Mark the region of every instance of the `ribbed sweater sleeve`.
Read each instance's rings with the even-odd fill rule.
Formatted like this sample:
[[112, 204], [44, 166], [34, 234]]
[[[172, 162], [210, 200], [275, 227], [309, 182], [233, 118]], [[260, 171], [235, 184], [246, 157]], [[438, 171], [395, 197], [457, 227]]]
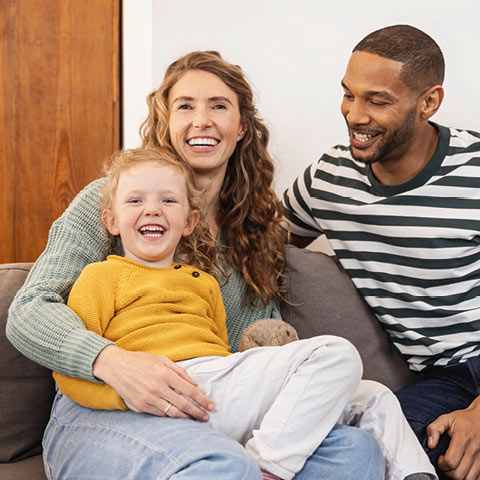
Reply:
[[26, 356], [46, 367], [67, 375], [96, 381], [92, 373], [93, 364], [100, 351], [112, 342], [86, 329], [82, 321], [65, 303], [72, 285], [87, 264], [105, 259], [111, 248], [111, 239], [102, 224], [99, 208], [99, 193], [106, 180], [100, 179], [91, 183], [78, 195], [60, 218], [55, 221], [50, 231], [46, 248], [34, 265], [24, 285], [18, 292], [10, 308], [6, 332], [11, 343]]

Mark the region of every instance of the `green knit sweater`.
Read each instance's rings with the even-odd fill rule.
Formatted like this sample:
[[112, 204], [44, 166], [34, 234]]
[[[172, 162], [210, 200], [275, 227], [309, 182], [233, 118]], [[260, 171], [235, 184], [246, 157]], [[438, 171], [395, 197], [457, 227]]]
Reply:
[[[100, 351], [112, 342], [86, 329], [82, 321], [65, 303], [73, 283], [87, 264], [104, 260], [108, 254], [121, 254], [121, 246], [104, 228], [99, 210], [100, 192], [106, 179], [98, 179], [81, 191], [60, 218], [55, 221], [50, 231], [46, 248], [34, 265], [24, 285], [18, 292], [10, 308], [6, 333], [11, 343], [26, 356], [46, 367], [66, 375], [96, 381], [92, 373], [93, 364]], [[221, 289], [227, 315], [228, 336], [232, 351], [236, 351], [243, 330], [257, 319], [266, 318], [280, 318], [278, 304], [273, 301], [265, 308], [257, 309], [245, 304], [246, 285], [239, 273], [232, 270], [227, 283], [221, 281]]]

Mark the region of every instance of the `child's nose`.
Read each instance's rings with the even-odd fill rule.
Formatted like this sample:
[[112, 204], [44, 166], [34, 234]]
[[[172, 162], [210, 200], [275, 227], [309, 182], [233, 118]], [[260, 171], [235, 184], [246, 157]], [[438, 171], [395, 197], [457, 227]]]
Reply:
[[154, 202], [150, 202], [145, 205], [144, 212], [145, 215], [158, 216], [162, 215], [162, 207], [160, 203]]

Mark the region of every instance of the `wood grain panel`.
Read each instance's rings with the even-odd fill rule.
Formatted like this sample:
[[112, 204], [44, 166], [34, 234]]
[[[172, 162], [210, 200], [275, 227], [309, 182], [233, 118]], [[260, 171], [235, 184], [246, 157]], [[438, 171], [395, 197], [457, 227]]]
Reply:
[[15, 100], [7, 97], [15, 88], [14, 48], [15, 44], [15, 29], [13, 28], [15, 15], [15, 2], [7, 2], [0, 0], [0, 259], [15, 259], [14, 235], [15, 225], [15, 171], [16, 167], [15, 158]]
[[[99, 175], [101, 161], [120, 146], [119, 79], [119, 28], [120, 23], [119, 0], [17, 0], [1, 2], [14, 12], [12, 29], [15, 42], [13, 58], [16, 79], [13, 92], [0, 91], [7, 120], [12, 114], [10, 102], [14, 104], [13, 118], [14, 146], [6, 148], [6, 156], [1, 152], [1, 165], [14, 163], [13, 184], [6, 188], [14, 189], [14, 219], [12, 232], [14, 244], [14, 258], [8, 258], [9, 252], [0, 249], [0, 261], [34, 261], [44, 248], [51, 223], [61, 214], [79, 190]], [[3, 215], [1, 220], [3, 244]]]

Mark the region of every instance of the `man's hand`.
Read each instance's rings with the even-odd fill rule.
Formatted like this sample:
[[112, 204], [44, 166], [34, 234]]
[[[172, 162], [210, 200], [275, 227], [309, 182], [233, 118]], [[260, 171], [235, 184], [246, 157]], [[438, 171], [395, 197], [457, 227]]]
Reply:
[[142, 352], [133, 352], [124, 350], [114, 345], [108, 345], [98, 356], [93, 367], [93, 375], [111, 386], [123, 399], [128, 408], [138, 413], [148, 413], [159, 416], [167, 416], [165, 412], [168, 406], [168, 417], [189, 418], [205, 421], [209, 420], [206, 412], [214, 409], [213, 402], [198, 389], [196, 383], [187, 375], [186, 371], [166, 357]]
[[454, 411], [439, 417], [427, 427], [428, 443], [428, 448], [434, 448], [438, 443], [440, 437], [443, 433], [447, 433], [451, 438], [450, 444], [445, 454], [439, 457], [438, 465], [440, 469], [444, 471], [447, 476], [455, 480], [480, 480], [480, 397], [478, 397], [467, 409]]

